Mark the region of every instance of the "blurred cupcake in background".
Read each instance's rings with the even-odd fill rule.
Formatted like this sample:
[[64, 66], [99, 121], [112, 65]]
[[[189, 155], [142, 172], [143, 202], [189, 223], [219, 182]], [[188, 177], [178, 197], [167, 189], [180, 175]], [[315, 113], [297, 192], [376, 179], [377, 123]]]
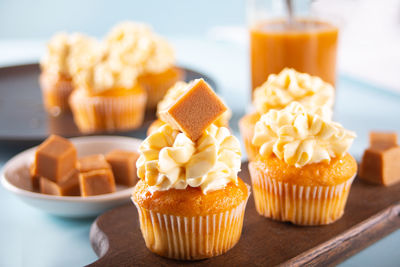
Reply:
[[266, 82], [256, 89], [253, 94], [253, 106], [255, 111], [244, 116], [239, 122], [239, 127], [244, 143], [249, 160], [253, 160], [259, 151], [252, 145], [252, 140], [254, 133], [254, 127], [256, 123], [262, 115], [273, 109], [279, 110], [284, 108], [294, 101], [301, 103], [308, 111], [316, 113], [326, 119], [331, 119], [333, 114], [334, 94], [334, 90], [333, 86], [316, 76], [312, 76], [305, 73], [301, 73], [289, 68], [285, 68], [278, 74], [270, 74]]
[[167, 90], [179, 80], [183, 80], [185, 75], [183, 71], [175, 66], [175, 56], [173, 48], [165, 39], [153, 32], [151, 27], [145, 24], [132, 22], [122, 22], [114, 27], [105, 37], [105, 43], [110, 53], [110, 58], [119, 58], [114, 60], [127, 65], [135, 66], [138, 73], [138, 82], [147, 92], [148, 97], [147, 104], [147, 108], [156, 108], [157, 104], [164, 96]]
[[80, 130], [86, 133], [102, 131], [121, 131], [135, 129], [142, 125], [145, 109], [147, 96], [146, 92], [137, 81], [139, 73], [135, 60], [131, 61], [128, 60], [130, 55], [120, 50], [111, 50], [107, 48], [98, 51], [94, 61], [80, 69], [77, 69], [74, 73], [74, 83], [76, 87], [70, 98], [70, 104], [73, 114], [74, 120]]
[[64, 111], [69, 111], [69, 106], [68, 99], [74, 88], [73, 81], [73, 76], [75, 72], [93, 62], [93, 56], [100, 47], [100, 43], [94, 39], [84, 35], [76, 33], [72, 34], [62, 33], [58, 33], [51, 38], [47, 45], [46, 52], [40, 63], [41, 69], [41, 73], [39, 79], [43, 97], [43, 101], [46, 111], [55, 116]]
[[[166, 124], [160, 118], [159, 114], [161, 110], [165, 110], [171, 105], [177, 101], [186, 91], [190, 89], [190, 82], [188, 83], [181, 81], [176, 83], [170, 88], [169, 88], [163, 99], [158, 103], [156, 115], [158, 119], [153, 122], [148, 129], [147, 134], [148, 135], [155, 131], [163, 125]], [[222, 115], [213, 122], [216, 126], [229, 128], [229, 121], [232, 115], [232, 111], [228, 108]]]
[[356, 136], [354, 132], [345, 129], [338, 123], [324, 119], [318, 115], [309, 111], [298, 102], [294, 102], [282, 110], [271, 110], [262, 116], [255, 126], [255, 133], [252, 141], [257, 150], [257, 154], [254, 160], [249, 163], [249, 167], [257, 212], [261, 215], [277, 220], [290, 222], [301, 225], [320, 225], [332, 223], [340, 218], [343, 214], [350, 188], [357, 172], [357, 164], [354, 158], [347, 152]]

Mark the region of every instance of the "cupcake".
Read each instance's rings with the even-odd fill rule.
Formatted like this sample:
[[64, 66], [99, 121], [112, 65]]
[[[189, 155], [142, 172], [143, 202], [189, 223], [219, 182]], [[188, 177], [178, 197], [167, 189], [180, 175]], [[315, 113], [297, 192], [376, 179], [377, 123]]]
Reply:
[[146, 245], [152, 252], [165, 257], [182, 260], [194, 260], [213, 257], [225, 253], [237, 243], [241, 235], [245, 207], [250, 193], [248, 187], [237, 175], [241, 165], [241, 155], [239, 142], [230, 132], [227, 128], [211, 125], [195, 143], [183, 133], [173, 129], [169, 124], [165, 124], [148, 136], [139, 148], [140, 156], [137, 162], [138, 175], [141, 179], [134, 188], [132, 199], [139, 213], [140, 226]]
[[146, 92], [137, 81], [138, 74], [138, 70], [134, 62], [126, 61], [126, 56], [123, 51], [111, 51], [107, 49], [103, 49], [99, 53], [96, 61], [92, 64], [81, 69], [74, 74], [74, 83], [76, 88], [70, 97], [70, 104], [73, 114], [74, 120], [81, 132], [88, 133], [103, 131], [120, 131], [136, 129], [142, 125], [145, 109], [147, 96]]
[[338, 123], [324, 119], [318, 115], [310, 112], [298, 102], [294, 102], [282, 110], [271, 110], [262, 116], [255, 126], [255, 131], [252, 144], [259, 150], [255, 160], [249, 163], [249, 168], [257, 211], [260, 215], [277, 220], [290, 222], [301, 225], [322, 225], [331, 223], [339, 219], [343, 214], [350, 188], [357, 171], [357, 164], [353, 157], [347, 152], [355, 137], [354, 133], [345, 129]]
[[334, 102], [334, 88], [329, 84], [325, 82], [318, 77], [303, 73], [299, 73], [293, 69], [285, 68], [277, 75], [273, 74], [269, 75], [267, 81], [255, 90], [253, 94], [253, 105], [255, 111], [244, 116], [239, 122], [239, 127], [244, 143], [249, 160], [253, 160], [257, 154], [256, 148], [252, 146], [252, 138], [254, 134], [254, 125], [262, 115], [273, 109], [279, 110], [284, 108], [289, 104], [294, 101], [301, 103], [306, 109], [312, 112], [317, 112], [326, 119], [332, 119], [332, 110]]
[[[183, 80], [185, 75], [184, 71], [175, 66], [175, 56], [172, 46], [163, 38], [152, 31], [151, 27], [145, 24], [130, 22], [124, 22], [115, 26], [106, 36], [105, 42], [109, 50], [116, 51], [122, 51], [125, 56], [125, 60], [136, 64], [139, 73], [138, 80], [139, 84], [146, 90], [148, 95], [147, 104], [147, 108], [155, 108], [157, 104], [164, 96], [167, 90], [179, 80]], [[116, 54], [121, 54], [120, 52]]]
[[43, 101], [46, 111], [53, 115], [57, 115], [65, 111], [69, 111], [69, 106], [68, 99], [74, 88], [73, 81], [73, 73], [91, 60], [90, 55], [92, 54], [91, 51], [96, 50], [99, 44], [96, 40], [86, 36], [77, 33], [69, 35], [65, 33], [60, 33], [53, 36], [47, 45], [46, 55], [41, 59], [41, 73], [39, 78], [39, 82], [42, 90]]
[[[155, 131], [166, 123], [160, 119], [159, 112], [166, 109], [181, 97], [189, 88], [190, 83], [185, 82], [181, 81], [174, 84], [167, 92], [163, 99], [158, 103], [156, 115], [158, 119], [153, 122], [148, 129], [147, 134], [148, 135]], [[229, 120], [232, 114], [230, 108], [214, 121], [214, 124], [219, 127], [229, 127]]]

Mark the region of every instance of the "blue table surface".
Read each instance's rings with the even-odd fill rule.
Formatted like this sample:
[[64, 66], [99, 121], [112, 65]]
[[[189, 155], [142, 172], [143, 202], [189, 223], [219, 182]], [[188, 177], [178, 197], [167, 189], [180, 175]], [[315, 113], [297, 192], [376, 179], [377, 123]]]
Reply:
[[[25, 204], [1, 187], [0, 194], [0, 266], [80, 266], [94, 262], [97, 258], [90, 245], [89, 236], [90, 226], [94, 219], [67, 219], [48, 215]], [[231, 121], [231, 126], [238, 137], [237, 120], [244, 114], [249, 101], [249, 76], [247, 47], [236, 44], [189, 38], [173, 38], [172, 41], [178, 52], [178, 62], [182, 65], [187, 66], [208, 74], [215, 79], [219, 87], [219, 91], [233, 111], [234, 115]], [[350, 152], [359, 160], [367, 144], [368, 133], [371, 129], [400, 131], [400, 96], [386, 91], [378, 86], [374, 86], [341, 74], [337, 86], [337, 92], [334, 118], [347, 128], [353, 130], [358, 134]], [[400, 243], [400, 230], [393, 233], [352, 257], [343, 262], [340, 266], [399, 266], [400, 254], [398, 250]], [[0, 167], [19, 150], [3, 144], [0, 148]]]

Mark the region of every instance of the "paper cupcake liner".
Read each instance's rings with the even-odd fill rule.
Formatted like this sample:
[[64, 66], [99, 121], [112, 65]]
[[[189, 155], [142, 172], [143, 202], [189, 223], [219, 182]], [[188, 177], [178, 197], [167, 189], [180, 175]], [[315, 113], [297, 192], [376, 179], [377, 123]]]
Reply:
[[254, 125], [251, 127], [248, 123], [244, 123], [243, 119], [239, 121], [239, 128], [244, 144], [245, 149], [248, 156], [248, 160], [251, 161], [255, 159], [257, 154], [258, 154], [258, 150], [257, 147], [252, 144], [252, 140], [254, 133]]
[[144, 94], [114, 97], [85, 96], [72, 94], [70, 101], [71, 108], [73, 113], [74, 120], [80, 131], [85, 132], [107, 131], [135, 129], [141, 126], [143, 121], [146, 102], [146, 95]]
[[[156, 108], [159, 101], [161, 101], [170, 87], [167, 86], [169, 85], [163, 86], [151, 86], [150, 84], [146, 84], [145, 88], [147, 89], [148, 95], [147, 108], [154, 109]], [[171, 87], [173, 85], [172, 83]]]
[[70, 110], [68, 101], [71, 94], [74, 89], [72, 82], [68, 80], [64, 80], [58, 77], [53, 76], [43, 73], [40, 76], [39, 81], [41, 89], [44, 106], [46, 111], [53, 115], [58, 115], [60, 112]]
[[251, 177], [255, 203], [257, 212], [263, 216], [277, 220], [284, 221], [288, 221], [300, 225], [322, 225], [331, 223], [342, 217], [347, 200], [351, 185], [355, 176], [343, 183], [331, 186], [302, 186], [285, 183], [269, 178], [267, 174], [253, 163], [249, 163], [249, 169]]
[[181, 260], [194, 260], [212, 257], [225, 253], [235, 245], [239, 240], [241, 235], [244, 215], [247, 199], [236, 207], [225, 212], [203, 216], [197, 216], [189, 217], [170, 215], [151, 211], [141, 207], [134, 202], [139, 214], [140, 227], [147, 247], [153, 252], [164, 257]]
[[[169, 88], [173, 86], [177, 81], [184, 80], [186, 75], [185, 76], [185, 72], [181, 69], [176, 69], [174, 66], [174, 75], [170, 77], [163, 82], [159, 82], [143, 81], [139, 76], [139, 82], [147, 91], [148, 98], [147, 103], [147, 108], [150, 109], [155, 109], [157, 106], [158, 102], [162, 100]], [[158, 74], [152, 74], [153, 76], [162, 75], [160, 76], [165, 76], [163, 72], [162, 72]], [[165, 71], [170, 72], [170, 69]], [[154, 79], [159, 79], [156, 77], [154, 77]]]

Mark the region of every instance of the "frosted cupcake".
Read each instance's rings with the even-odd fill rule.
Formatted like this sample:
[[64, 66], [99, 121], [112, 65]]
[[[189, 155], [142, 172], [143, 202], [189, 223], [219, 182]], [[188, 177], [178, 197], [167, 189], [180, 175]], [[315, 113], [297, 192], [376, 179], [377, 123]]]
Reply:
[[343, 214], [350, 188], [357, 171], [357, 164], [353, 157], [347, 152], [355, 137], [354, 133], [345, 129], [338, 123], [326, 120], [315, 114], [310, 112], [299, 103], [294, 102], [282, 110], [272, 110], [262, 116], [255, 126], [255, 133], [253, 139], [253, 145], [259, 150], [256, 158], [249, 165], [256, 208], [260, 215], [277, 220], [290, 222], [301, 225], [320, 225], [332, 223], [340, 218]]
[[137, 184], [132, 195], [132, 199], [138, 210], [141, 230], [147, 247], [153, 252], [164, 257], [183, 260], [193, 260], [207, 258], [223, 254], [234, 246], [239, 240], [241, 234], [245, 207], [250, 193], [248, 187], [237, 175], [240, 169], [241, 161], [240, 145], [237, 139], [231, 134], [227, 128], [211, 125], [196, 142], [191, 141], [185, 134], [171, 128], [170, 124], [165, 124], [145, 139], [139, 149], [140, 156], [137, 162], [138, 174], [141, 180]]
[[253, 94], [253, 104], [255, 112], [245, 115], [239, 122], [239, 127], [245, 146], [249, 160], [253, 160], [257, 154], [257, 150], [252, 144], [252, 138], [254, 134], [254, 128], [255, 124], [263, 114], [267, 113], [270, 109], [275, 109], [279, 110], [284, 108], [289, 104], [294, 101], [301, 103], [308, 111], [318, 113], [326, 119], [332, 119], [332, 110], [334, 102], [334, 88], [329, 84], [318, 77], [303, 73], [299, 73], [293, 69], [285, 68], [278, 75], [273, 74], [269, 75], [267, 81], [255, 90]]
[[[167, 92], [163, 99], [159, 102], [157, 106], [157, 110], [156, 114], [158, 119], [153, 122], [148, 129], [147, 134], [148, 135], [155, 131], [163, 125], [166, 124], [160, 118], [159, 114], [161, 110], [166, 110], [169, 106], [177, 101], [190, 87], [190, 83], [185, 82], [181, 81], [174, 84]], [[219, 117], [213, 122], [216, 126], [221, 127], [229, 127], [229, 120], [232, 114], [230, 108]]]
[[153, 32], [150, 26], [140, 23], [128, 22], [124, 22], [115, 26], [106, 36], [105, 41], [108, 48], [115, 56], [124, 55], [124, 60], [135, 64], [139, 74], [138, 79], [139, 84], [147, 91], [148, 98], [147, 103], [147, 108], [155, 108], [157, 104], [164, 96], [167, 90], [178, 81], [184, 79], [184, 72], [175, 66], [175, 55], [172, 47], [165, 39]]
[[69, 106], [68, 99], [74, 88], [73, 81], [73, 73], [92, 60], [91, 56], [93, 51], [97, 49], [101, 45], [94, 39], [77, 33], [69, 35], [65, 33], [60, 33], [53, 36], [49, 42], [48, 41], [46, 52], [40, 63], [41, 67], [41, 74], [39, 80], [42, 91], [44, 107], [45, 107], [46, 111], [53, 115], [57, 115], [62, 112], [69, 110]]
[[142, 125], [145, 109], [147, 96], [145, 90], [137, 83], [138, 71], [136, 67], [132, 62], [126, 61], [126, 57], [123, 53], [116, 55], [105, 48], [98, 56], [98, 60], [89, 66], [81, 69], [74, 74], [74, 81], [76, 88], [70, 98], [70, 104], [73, 114], [75, 123], [82, 132], [88, 133], [102, 131], [121, 131], [135, 129]]

